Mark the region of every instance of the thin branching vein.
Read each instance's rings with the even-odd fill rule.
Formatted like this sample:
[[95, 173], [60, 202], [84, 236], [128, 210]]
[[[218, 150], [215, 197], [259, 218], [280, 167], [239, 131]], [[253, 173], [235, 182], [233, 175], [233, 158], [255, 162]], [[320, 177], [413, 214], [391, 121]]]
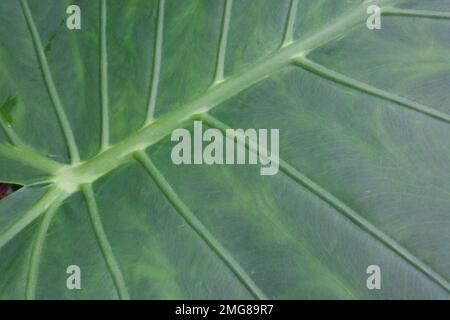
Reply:
[[299, 57], [294, 60], [294, 64], [298, 65], [298, 66], [319, 76], [369, 95], [381, 98], [388, 101], [393, 102], [399, 105], [418, 112], [448, 123], [450, 123], [450, 115], [430, 107], [405, 98], [397, 95], [377, 88], [339, 73], [325, 67], [305, 57]]
[[296, 19], [296, 15], [298, 6], [298, 0], [291, 0], [289, 8], [287, 21], [286, 23], [285, 30], [281, 47], [284, 47], [288, 45], [293, 42], [294, 38], [294, 28]]
[[67, 145], [68, 150], [72, 163], [79, 162], [80, 158], [74, 135], [57, 90], [45, 55], [41, 39], [28, 5], [27, 0], [20, 0], [21, 5], [26, 22], [29, 29], [38, 60], [43, 76], [46, 87], [58, 118], [59, 123], [63, 132]]
[[165, 0], [159, 0], [158, 5], [158, 10], [156, 24], [156, 35], [154, 47], [153, 60], [152, 73], [151, 86], [148, 104], [147, 110], [147, 114], [145, 124], [151, 123], [154, 119], [154, 115], [156, 106], [156, 101], [158, 92], [158, 88], [160, 79], [162, 54], [163, 36], [164, 20]]
[[152, 161], [144, 152], [140, 151], [140, 152], [135, 153], [135, 157], [142, 165], [147, 172], [153, 179], [166, 197], [181, 216], [186, 222], [196, 233], [224, 263], [256, 299], [268, 299], [262, 291], [254, 282], [247, 273], [219, 241], [215, 238], [190, 209], [180, 198], [160, 171], [156, 167]]
[[55, 201], [49, 208], [47, 212], [45, 213], [39, 226], [39, 228], [35, 238], [32, 244], [32, 250], [29, 265], [26, 283], [25, 295], [25, 299], [31, 300], [35, 299], [36, 295], [36, 290], [41, 259], [48, 230], [55, 215], [62, 201]]
[[218, 51], [217, 54], [216, 66], [214, 78], [213, 85], [215, 85], [223, 81], [224, 79], [225, 56], [226, 52], [228, 38], [228, 34], [231, 17], [232, 5], [232, 0], [226, 0], [224, 7], [221, 31]]
[[0, 248], [1, 248], [17, 235], [17, 234], [43, 214], [51, 205], [57, 201], [61, 201], [67, 197], [68, 195], [56, 187], [51, 187], [44, 195], [27, 210], [25, 212], [20, 218], [13, 222], [6, 228], [0, 233]]
[[102, 151], [106, 149], [109, 145], [109, 113], [108, 80], [108, 65], [107, 42], [107, 7], [106, 0], [101, 0], [100, 21], [100, 85], [101, 107], [101, 145], [100, 147]]
[[[354, 210], [341, 200], [306, 176], [287, 162], [280, 158], [278, 160], [280, 170], [288, 176], [335, 209], [338, 212], [342, 214], [365, 232], [380, 242], [393, 252], [403, 259], [410, 265], [433, 281], [448, 292], [450, 292], [450, 284], [447, 280], [393, 239]], [[201, 118], [210, 126], [218, 129], [224, 132], [231, 127], [210, 115], [203, 115]], [[244, 144], [248, 149], [252, 145], [257, 145], [257, 143], [248, 141]], [[237, 143], [243, 143], [239, 139]]]
[[130, 299], [130, 298], [120, 266], [115, 257], [113, 251], [106, 234], [100, 217], [94, 193], [90, 184], [86, 184], [82, 186], [82, 191], [84, 195], [87, 205], [89, 216], [99, 245], [107, 266], [110, 272], [120, 298], [126, 300]]
[[450, 19], [450, 12], [441, 12], [426, 10], [422, 10], [406, 9], [390, 7], [385, 7], [387, 8], [382, 8], [382, 12], [381, 10], [382, 15], [389, 16], [397, 16], [412, 17], [421, 18], [442, 19]]

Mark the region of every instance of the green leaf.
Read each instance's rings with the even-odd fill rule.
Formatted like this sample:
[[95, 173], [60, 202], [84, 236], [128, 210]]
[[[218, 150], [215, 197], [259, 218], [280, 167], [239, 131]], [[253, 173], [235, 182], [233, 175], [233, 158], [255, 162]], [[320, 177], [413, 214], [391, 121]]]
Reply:
[[[26, 186], [0, 201], [0, 298], [5, 299], [329, 299], [450, 299], [449, 239], [450, 221], [450, 101], [449, 1], [387, 0], [371, 1], [355, 0], [163, 1], [131, 0], [127, 2], [80, 0], [82, 30], [68, 30], [65, 23], [69, 1], [6, 0], [0, 2], [0, 101], [5, 101], [0, 110], [0, 181]], [[224, 131], [228, 128], [280, 129], [279, 174], [262, 177], [257, 165], [176, 165], [172, 163], [170, 134], [177, 128], [192, 130], [193, 120]], [[378, 4], [382, 9], [381, 30], [366, 29], [367, 5]], [[381, 268], [381, 289], [368, 290], [366, 269], [373, 264]], [[66, 288], [70, 265], [81, 267], [81, 291]]]

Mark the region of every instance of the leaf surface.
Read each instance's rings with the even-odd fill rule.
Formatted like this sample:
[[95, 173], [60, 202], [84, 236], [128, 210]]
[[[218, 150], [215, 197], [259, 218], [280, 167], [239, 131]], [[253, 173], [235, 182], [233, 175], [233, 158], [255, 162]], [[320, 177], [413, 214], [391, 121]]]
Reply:
[[[75, 1], [82, 11], [82, 30], [66, 29], [66, 9], [73, 1], [0, 1], [0, 128], [0, 181], [26, 185], [0, 202], [0, 298], [5, 299], [351, 299], [448, 299], [450, 291], [450, 111], [449, 102], [450, 57], [448, 50], [450, 27], [450, 1], [391, 0], [375, 1], [382, 9], [382, 30], [367, 30], [367, 1], [352, 0], [168, 1]], [[273, 176], [261, 176], [258, 165], [174, 165], [171, 160], [171, 132], [178, 127], [192, 130], [193, 120], [203, 120], [206, 128], [280, 128], [280, 172]], [[66, 289], [67, 269], [72, 264], [82, 269], [82, 290]], [[371, 265], [381, 266], [382, 290], [368, 290], [366, 268]]]

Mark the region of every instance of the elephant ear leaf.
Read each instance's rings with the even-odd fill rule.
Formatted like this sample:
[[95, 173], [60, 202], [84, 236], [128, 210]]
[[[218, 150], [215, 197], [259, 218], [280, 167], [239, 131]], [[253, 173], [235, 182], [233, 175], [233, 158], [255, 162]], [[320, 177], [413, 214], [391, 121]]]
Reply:
[[[2, 0], [0, 10], [0, 183], [24, 186], [0, 200], [0, 299], [450, 299], [449, 239], [450, 221], [450, 58], [447, 36], [450, 32], [450, 1], [382, 0], [377, 1], [287, 0], [220, 0], [136, 0], [123, 2], [102, 0], [57, 1]], [[186, 160], [173, 163], [176, 143], [186, 143]], [[221, 146], [208, 153], [214, 143]]]

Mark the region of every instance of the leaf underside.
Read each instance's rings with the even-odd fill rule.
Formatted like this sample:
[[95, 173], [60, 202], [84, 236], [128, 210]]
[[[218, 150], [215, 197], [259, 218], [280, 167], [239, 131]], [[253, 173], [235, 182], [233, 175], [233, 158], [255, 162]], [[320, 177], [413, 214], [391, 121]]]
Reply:
[[[82, 30], [68, 30], [65, 21], [70, 0], [6, 0], [0, 2], [0, 182], [26, 185], [0, 202], [0, 299], [373, 299], [448, 299], [450, 295], [450, 91], [448, 87], [450, 76], [450, 0], [373, 0], [383, 10], [381, 30], [367, 30], [367, 0], [288, 0], [230, 1], [186, 0], [74, 1], [82, 9]], [[170, 159], [172, 130], [182, 127], [192, 130], [194, 118], [213, 128], [280, 128], [280, 172], [274, 176], [261, 176], [256, 165], [174, 165]], [[66, 289], [67, 269], [71, 264], [81, 267], [82, 290]], [[381, 290], [368, 290], [366, 268], [371, 265], [381, 266]]]

